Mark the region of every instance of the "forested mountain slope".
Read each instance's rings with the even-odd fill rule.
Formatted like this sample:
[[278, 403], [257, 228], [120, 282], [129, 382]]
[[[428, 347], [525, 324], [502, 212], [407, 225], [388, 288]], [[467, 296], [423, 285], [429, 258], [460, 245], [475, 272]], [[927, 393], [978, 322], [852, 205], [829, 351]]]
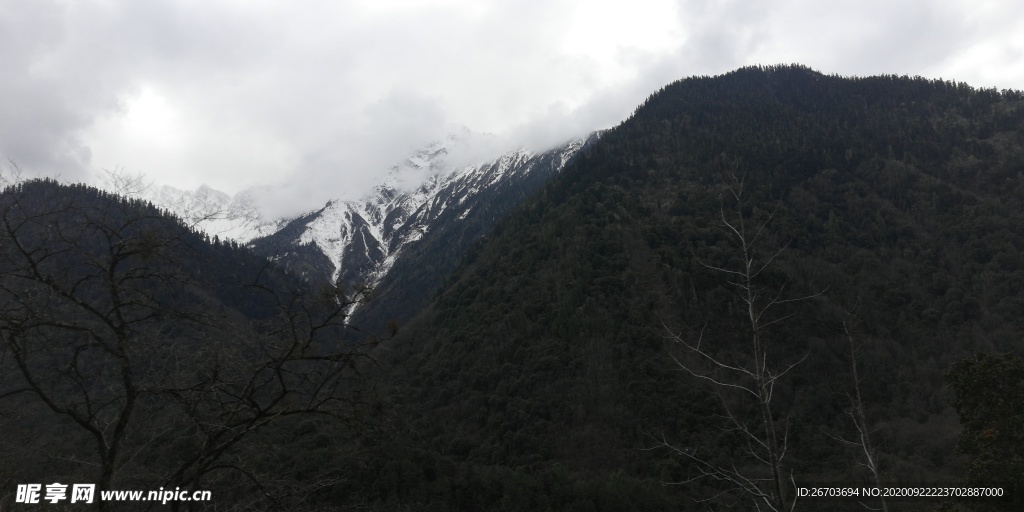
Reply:
[[359, 346], [341, 343], [346, 309], [352, 299], [327, 286], [315, 287], [236, 244], [216, 243], [145, 201], [121, 197], [89, 187], [41, 180], [18, 183], [0, 191], [0, 433], [0, 505], [13, 506], [17, 486], [52, 482], [96, 485], [93, 510], [143, 510], [160, 502], [107, 503], [100, 499], [101, 491], [172, 488], [210, 491], [217, 501], [190, 504], [190, 510], [215, 509], [224, 502], [249, 510], [276, 509], [301, 503], [311, 484], [331, 469], [313, 454], [285, 461], [311, 441], [293, 433], [320, 430], [339, 437], [367, 401], [353, 368], [360, 357]]
[[700, 473], [697, 463], [664, 447], [664, 443], [712, 462], [760, 471], [744, 454], [744, 440], [723, 423], [723, 403], [746, 422], [743, 400], [701, 378], [701, 354], [687, 351], [678, 340], [701, 344], [703, 354], [747, 366], [752, 327], [730, 270], [743, 269], [744, 254], [729, 226], [745, 222], [751, 260], [765, 265], [750, 289], [777, 303], [758, 320], [766, 361], [777, 370], [770, 421], [789, 442], [783, 468], [797, 481], [867, 481], [857, 450], [834, 439], [855, 437], [848, 413], [853, 393], [850, 340], [854, 343], [866, 420], [876, 439], [883, 482], [956, 482], [963, 463], [953, 450], [959, 427], [943, 378], [951, 364], [976, 352], [1021, 352], [1024, 212], [1024, 94], [974, 89], [964, 84], [894, 76], [842, 79], [798, 66], [744, 68], [726, 75], [683, 79], [652, 95], [628, 120], [608, 133], [478, 245], [435, 302], [393, 343], [381, 349], [401, 419], [383, 460], [407, 470], [390, 486], [369, 478], [369, 501], [433, 504], [440, 509], [623, 509], [704, 508], [683, 497], [717, 495], [720, 483], [699, 478], [682, 487], [662, 487], [658, 482], [687, 480]]
[[467, 173], [435, 193], [435, 198], [424, 204], [410, 218], [407, 224], [420, 227], [420, 237], [404, 245], [401, 253], [395, 252], [387, 262], [386, 272], [379, 272], [372, 287], [370, 299], [353, 313], [353, 323], [381, 333], [390, 325], [402, 326], [429, 301], [479, 238], [490, 232], [494, 225], [535, 193], [581, 151], [596, 143], [600, 137], [600, 131], [581, 139], [575, 139], [560, 147], [538, 154], [524, 152], [507, 155], [494, 162], [477, 167], [477, 173]]

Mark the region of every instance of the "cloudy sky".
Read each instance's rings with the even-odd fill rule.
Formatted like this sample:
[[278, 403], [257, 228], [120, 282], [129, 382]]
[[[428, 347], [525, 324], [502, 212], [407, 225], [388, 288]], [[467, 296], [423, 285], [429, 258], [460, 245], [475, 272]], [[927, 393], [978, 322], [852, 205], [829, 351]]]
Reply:
[[231, 193], [253, 185], [272, 185], [291, 201], [313, 206], [333, 197], [355, 196], [368, 188], [381, 172], [419, 146], [459, 127], [496, 134], [501, 142], [539, 149], [620, 122], [650, 93], [673, 80], [696, 74], [718, 74], [749, 64], [801, 63], [826, 73], [857, 75], [892, 73], [961, 80], [979, 87], [1024, 89], [1024, 3], [1015, 1], [962, 1], [640, 0], [628, 3], [575, 0], [165, 0], [0, 0], [0, 156], [14, 161], [28, 174], [87, 181], [106, 168], [146, 174], [154, 181], [191, 189], [203, 183]]

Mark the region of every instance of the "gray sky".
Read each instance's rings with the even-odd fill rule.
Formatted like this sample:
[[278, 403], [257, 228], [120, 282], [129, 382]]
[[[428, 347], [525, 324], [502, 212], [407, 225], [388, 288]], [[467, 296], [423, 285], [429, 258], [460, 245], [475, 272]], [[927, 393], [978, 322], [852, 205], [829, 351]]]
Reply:
[[853, 75], [893, 73], [959, 80], [980, 87], [1024, 89], [1024, 3], [1016, 1], [940, 1], [655, 0], [626, 3], [573, 0], [321, 0], [275, 1], [207, 0], [125, 1], [117, 0], [0, 0], [0, 156], [12, 159], [29, 174], [88, 181], [102, 168], [141, 172], [157, 182], [191, 189], [203, 183], [231, 193], [252, 185], [274, 185], [291, 208], [308, 209], [334, 197], [352, 197], [366, 190], [381, 173], [414, 149], [461, 126], [496, 134], [503, 144], [543, 149], [578, 135], [617, 124], [654, 90], [684, 76], [721, 73], [749, 64], [801, 63], [826, 73]]

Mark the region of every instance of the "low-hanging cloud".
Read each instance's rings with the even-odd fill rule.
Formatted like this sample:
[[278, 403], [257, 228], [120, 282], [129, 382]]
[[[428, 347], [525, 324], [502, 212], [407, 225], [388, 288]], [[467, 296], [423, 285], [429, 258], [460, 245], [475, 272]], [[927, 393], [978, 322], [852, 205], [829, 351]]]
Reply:
[[336, 126], [336, 130], [327, 137], [322, 137], [319, 145], [309, 147], [293, 171], [282, 177], [271, 191], [266, 190], [259, 195], [266, 214], [273, 217], [294, 215], [302, 211], [320, 207], [328, 200], [341, 199], [357, 199], [373, 187], [387, 170], [443, 133], [449, 126], [442, 108], [436, 101], [409, 91], [393, 91], [384, 97], [347, 117], [345, 124]]

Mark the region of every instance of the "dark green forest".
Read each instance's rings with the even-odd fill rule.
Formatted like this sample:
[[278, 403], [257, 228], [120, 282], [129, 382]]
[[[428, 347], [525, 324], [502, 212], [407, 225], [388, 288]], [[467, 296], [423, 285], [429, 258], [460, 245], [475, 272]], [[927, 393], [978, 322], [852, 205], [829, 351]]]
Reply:
[[[83, 240], [62, 235], [33, 253], [10, 240], [53, 240], [50, 216], [58, 200], [34, 199], [35, 211], [21, 212], [30, 187], [4, 191], [3, 288], [3, 425], [1, 491], [35, 476], [108, 478], [119, 486], [206, 485], [223, 497], [215, 509], [438, 511], [517, 510], [788, 510], [798, 485], [1003, 486], [1010, 497], [1002, 500], [796, 500], [795, 510], [1021, 510], [1024, 468], [1024, 317], [1024, 92], [977, 89], [962, 83], [896, 76], [845, 78], [797, 66], [746, 67], [721, 76], [684, 78], [654, 93], [623, 123], [605, 133], [473, 246], [431, 301], [393, 337], [379, 343], [348, 342], [341, 304], [360, 298], [337, 288], [315, 289], [232, 244], [211, 244], [200, 234], [159, 224], [136, 231], [117, 216], [113, 233], [130, 233], [127, 246], [106, 235]], [[114, 434], [131, 396], [139, 427], [118, 438], [127, 452], [82, 448]], [[54, 407], [26, 387], [24, 368], [45, 374], [56, 384], [42, 391], [72, 398]], [[161, 376], [112, 395], [88, 383], [123, 379], [124, 369]], [[68, 296], [130, 315], [97, 324]], [[176, 362], [172, 369], [119, 348], [129, 346]], [[132, 300], [109, 295], [123, 268]], [[36, 183], [42, 192], [59, 198], [86, 191]], [[99, 256], [133, 248], [124, 268]], [[93, 413], [77, 395], [115, 404]], [[69, 234], [83, 216], [57, 214]], [[83, 316], [71, 329], [51, 311]], [[126, 218], [160, 216], [138, 204]], [[34, 219], [24, 238], [10, 221]], [[121, 203], [112, 198], [91, 198], [89, 208]], [[64, 351], [96, 353], [80, 362]], [[57, 263], [31, 263], [44, 252]]]
[[[410, 503], [440, 510], [506, 509], [603, 510], [635, 509], [708, 509], [694, 500], [717, 495], [729, 486], [701, 476], [701, 467], [671, 448], [696, 450], [703, 460], [750, 465], [752, 475], [761, 471], [723, 415], [720, 388], [681, 369], [701, 364], [672, 335], [688, 340], [703, 339], [709, 355], [746, 363], [750, 331], [741, 297], [718, 268], [738, 268], [744, 257], [722, 218], [764, 227], [750, 258], [769, 263], [755, 284], [764, 296], [803, 300], [778, 304], [761, 320], [771, 365], [803, 361], [774, 383], [772, 423], [789, 441], [783, 468], [797, 482], [871, 482], [857, 448], [838, 440], [855, 438], [850, 397], [858, 392], [877, 455], [880, 481], [889, 484], [962, 482], [970, 450], [956, 451], [960, 425], [946, 378], [952, 364], [979, 353], [1020, 354], [1024, 231], [1024, 96], [1015, 91], [976, 90], [964, 84], [905, 77], [840, 78], [797, 66], [742, 69], [724, 76], [687, 78], [661, 89], [478, 245], [433, 304], [378, 355], [389, 364], [384, 379], [395, 388], [407, 456], [391, 452], [379, 460], [410, 468], [403, 483], [370, 498], [378, 503]], [[736, 414], [750, 414], [741, 398], [725, 393]], [[855, 391], [848, 329], [854, 345], [860, 384]], [[733, 499], [750, 508], [742, 493], [726, 493], [717, 507]], [[474, 474], [423, 469], [441, 464]], [[741, 205], [729, 192], [742, 181]]]

